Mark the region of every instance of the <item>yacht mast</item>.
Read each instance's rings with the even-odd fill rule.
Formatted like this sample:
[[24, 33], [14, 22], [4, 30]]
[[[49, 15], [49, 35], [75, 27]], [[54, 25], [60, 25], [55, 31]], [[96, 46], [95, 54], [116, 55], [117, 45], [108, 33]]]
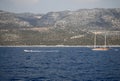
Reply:
[[94, 48], [96, 48], [96, 33], [95, 31], [94, 42]]
[[105, 37], [104, 42], [104, 46], [105, 48], [107, 43], [106, 40], [107, 42], [106, 37], [106, 33], [105, 31], [105, 35], [104, 39]]

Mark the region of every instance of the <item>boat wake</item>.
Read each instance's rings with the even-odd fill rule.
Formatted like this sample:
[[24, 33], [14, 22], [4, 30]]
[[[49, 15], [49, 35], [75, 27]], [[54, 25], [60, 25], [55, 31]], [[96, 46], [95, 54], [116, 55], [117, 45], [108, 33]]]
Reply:
[[59, 52], [59, 50], [24, 50], [24, 52], [49, 52], [47, 53], [54, 52]]

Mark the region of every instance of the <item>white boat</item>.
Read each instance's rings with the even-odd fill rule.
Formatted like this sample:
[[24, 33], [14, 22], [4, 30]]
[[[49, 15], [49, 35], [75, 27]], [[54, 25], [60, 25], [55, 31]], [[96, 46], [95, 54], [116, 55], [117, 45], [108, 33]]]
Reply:
[[105, 32], [104, 41], [104, 45], [101, 47], [97, 47], [96, 42], [96, 37], [97, 33], [95, 31], [94, 43], [94, 48], [91, 50], [96, 51], [106, 51], [110, 49], [106, 46], [106, 34]]
[[106, 51], [110, 49], [106, 47], [96, 47], [98, 48], [94, 48], [91, 50], [98, 51]]

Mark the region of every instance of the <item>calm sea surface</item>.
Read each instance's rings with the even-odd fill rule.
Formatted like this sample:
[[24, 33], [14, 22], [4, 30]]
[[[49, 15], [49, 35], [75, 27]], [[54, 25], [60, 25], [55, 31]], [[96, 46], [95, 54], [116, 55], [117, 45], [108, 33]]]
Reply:
[[[92, 51], [91, 48], [79, 47], [0, 47], [0, 81], [120, 81], [120, 47], [116, 47], [112, 48], [108, 51]], [[29, 52], [24, 52], [24, 50], [29, 50]]]

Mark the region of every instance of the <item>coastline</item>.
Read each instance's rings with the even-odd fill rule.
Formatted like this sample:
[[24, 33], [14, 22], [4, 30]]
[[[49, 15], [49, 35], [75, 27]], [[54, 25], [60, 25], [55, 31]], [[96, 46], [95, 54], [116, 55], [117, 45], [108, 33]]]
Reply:
[[[0, 45], [0, 47], [94, 47], [94, 45]], [[120, 47], [120, 45], [107, 45], [107, 47]], [[95, 47], [105, 47], [102, 45], [98, 45]]]

